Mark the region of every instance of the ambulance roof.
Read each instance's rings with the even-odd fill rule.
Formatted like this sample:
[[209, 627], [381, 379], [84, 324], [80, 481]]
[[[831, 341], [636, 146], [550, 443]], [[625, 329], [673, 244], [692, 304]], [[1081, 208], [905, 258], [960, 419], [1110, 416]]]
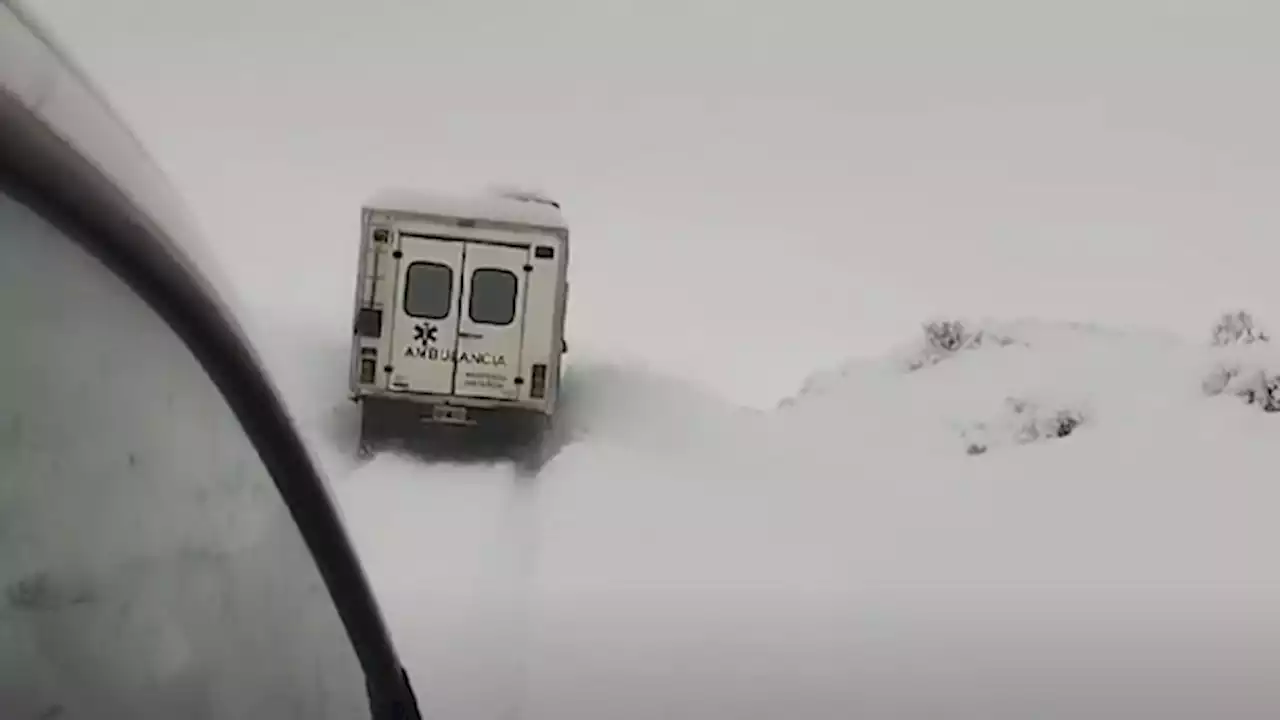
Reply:
[[397, 187], [379, 189], [365, 203], [366, 209], [395, 211], [455, 218], [464, 218], [563, 229], [567, 229], [567, 224], [559, 208], [550, 200], [536, 194], [517, 194], [507, 191], [494, 191], [487, 194], [461, 195], [447, 195]]

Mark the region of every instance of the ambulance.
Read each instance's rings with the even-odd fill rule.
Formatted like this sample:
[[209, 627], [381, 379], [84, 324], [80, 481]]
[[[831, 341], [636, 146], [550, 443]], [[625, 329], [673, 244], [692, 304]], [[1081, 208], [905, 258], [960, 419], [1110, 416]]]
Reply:
[[422, 440], [429, 446], [434, 432], [450, 428], [491, 440], [508, 449], [524, 452], [539, 449], [554, 420], [560, 387], [568, 291], [569, 231], [557, 202], [540, 194], [507, 190], [452, 198], [393, 188], [376, 193], [362, 209], [350, 357], [350, 399], [360, 405], [359, 454], [366, 457], [385, 445]]

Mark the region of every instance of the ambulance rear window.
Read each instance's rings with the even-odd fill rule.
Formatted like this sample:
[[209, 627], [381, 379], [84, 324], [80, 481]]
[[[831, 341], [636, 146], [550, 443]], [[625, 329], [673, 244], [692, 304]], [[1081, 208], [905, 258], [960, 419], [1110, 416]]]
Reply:
[[502, 326], [510, 324], [515, 319], [518, 282], [516, 275], [506, 269], [490, 268], [481, 268], [474, 271], [471, 278], [470, 296], [468, 303], [470, 320], [477, 323]]
[[452, 290], [453, 273], [451, 268], [445, 265], [431, 262], [413, 262], [406, 271], [406, 282], [403, 300], [403, 310], [408, 316], [437, 320], [446, 318], [450, 315], [453, 295]]

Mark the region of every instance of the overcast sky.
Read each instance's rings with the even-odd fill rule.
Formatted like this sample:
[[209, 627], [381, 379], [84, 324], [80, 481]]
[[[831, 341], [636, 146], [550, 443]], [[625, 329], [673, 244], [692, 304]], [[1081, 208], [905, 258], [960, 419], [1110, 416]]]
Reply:
[[361, 200], [380, 184], [464, 191], [498, 180], [531, 183], [561, 197], [574, 231], [570, 342], [587, 352], [644, 359], [698, 378], [746, 402], [770, 402], [811, 369], [856, 353], [878, 353], [932, 312], [1046, 316], [1163, 326], [1198, 333], [1225, 303], [1246, 302], [1280, 325], [1280, 291], [1270, 291], [1280, 260], [1280, 48], [1275, 39], [1280, 7], [1274, 0], [893, 1], [879, 3], [741, 0], [492, 2], [486, 1], [182, 0], [28, 0], [102, 84], [172, 175], [248, 297], [346, 331]]

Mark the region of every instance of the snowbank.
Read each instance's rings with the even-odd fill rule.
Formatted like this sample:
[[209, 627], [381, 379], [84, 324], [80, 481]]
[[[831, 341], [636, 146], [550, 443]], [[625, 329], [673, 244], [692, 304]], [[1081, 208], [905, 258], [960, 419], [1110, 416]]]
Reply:
[[1280, 415], [1268, 413], [1265, 398], [1280, 365], [1261, 333], [1242, 330], [1200, 344], [1164, 334], [1081, 325], [1019, 322], [931, 324], [916, 345], [816, 375], [774, 413], [746, 411], [639, 368], [580, 361], [569, 382], [575, 439], [533, 485], [517, 483], [504, 467], [430, 466], [387, 455], [339, 479], [338, 494], [429, 710], [447, 718], [495, 717], [518, 708], [521, 717], [672, 718], [737, 717], [869, 718], [1274, 717], [1280, 710], [1280, 563], [1275, 441]]

